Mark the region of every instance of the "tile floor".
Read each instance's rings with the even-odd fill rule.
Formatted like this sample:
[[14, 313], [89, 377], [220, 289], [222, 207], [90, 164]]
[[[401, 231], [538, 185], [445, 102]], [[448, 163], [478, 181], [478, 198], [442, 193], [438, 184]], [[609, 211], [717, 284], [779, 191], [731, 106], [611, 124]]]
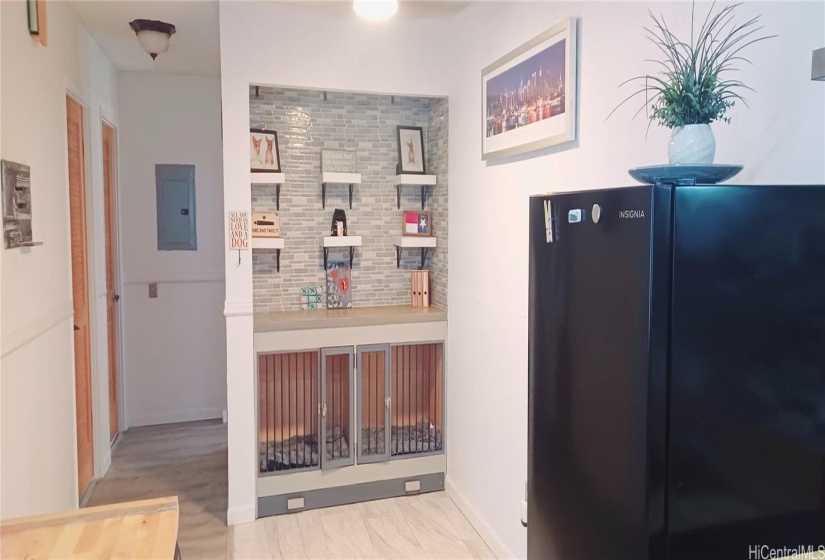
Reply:
[[322, 509], [259, 519], [252, 523], [232, 527], [230, 541], [231, 551], [235, 560], [282, 559], [383, 559], [396, 558], [450, 560], [473, 559], [495, 559], [494, 555], [446, 493], [440, 492]]

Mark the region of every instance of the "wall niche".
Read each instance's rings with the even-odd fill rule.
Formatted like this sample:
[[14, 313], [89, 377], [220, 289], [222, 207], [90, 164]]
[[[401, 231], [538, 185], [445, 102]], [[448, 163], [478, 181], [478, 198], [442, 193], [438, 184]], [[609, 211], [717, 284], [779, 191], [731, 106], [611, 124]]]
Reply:
[[[279, 213], [281, 234], [286, 247], [278, 254], [272, 250], [253, 250], [253, 296], [255, 313], [296, 310], [300, 308], [300, 290], [311, 285], [324, 291], [326, 282], [320, 238], [329, 234], [333, 211], [338, 207], [346, 210], [348, 235], [362, 236], [362, 245], [355, 248], [351, 274], [353, 307], [410, 305], [410, 272], [421, 267], [421, 252], [417, 249], [403, 249], [398, 267], [395, 244], [401, 234], [403, 210], [421, 210], [421, 189], [405, 186], [401, 190], [401, 209], [397, 205], [397, 192], [394, 183], [398, 153], [396, 134], [397, 125], [417, 126], [423, 128], [426, 173], [437, 176], [437, 186], [427, 189], [426, 209], [432, 216], [433, 235], [437, 237], [437, 248], [428, 250], [425, 266], [430, 272], [431, 304], [443, 309], [447, 308], [448, 202], [448, 99], [333, 92], [250, 86], [250, 128], [277, 130], [281, 165], [286, 180], [280, 188], [279, 210], [275, 185], [252, 184], [252, 212]], [[351, 210], [348, 185], [327, 185], [325, 209], [321, 195], [321, 153], [323, 149], [356, 151], [361, 182], [353, 188]], [[349, 249], [331, 248], [329, 262], [349, 262]], [[326, 297], [322, 294], [320, 307], [325, 307]]]

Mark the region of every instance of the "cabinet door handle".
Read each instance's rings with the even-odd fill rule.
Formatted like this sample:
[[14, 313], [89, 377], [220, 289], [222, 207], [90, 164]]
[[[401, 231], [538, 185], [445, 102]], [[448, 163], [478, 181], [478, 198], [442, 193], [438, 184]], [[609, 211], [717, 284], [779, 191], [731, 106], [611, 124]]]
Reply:
[[118, 294], [115, 294], [113, 298], [114, 302], [119, 302], [121, 298], [122, 297]]
[[77, 324], [73, 325], [73, 330], [75, 331], [79, 331], [80, 329], [80, 328]]

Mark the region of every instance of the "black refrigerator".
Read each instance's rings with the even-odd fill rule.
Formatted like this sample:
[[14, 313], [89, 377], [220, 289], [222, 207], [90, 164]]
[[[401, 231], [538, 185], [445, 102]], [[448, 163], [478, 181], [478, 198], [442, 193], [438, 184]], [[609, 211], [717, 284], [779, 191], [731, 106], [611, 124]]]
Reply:
[[528, 557], [535, 560], [624, 559], [676, 560], [759, 559], [774, 551], [825, 551], [825, 186], [688, 186], [652, 185], [536, 196], [530, 199], [530, 239], [528, 469]]

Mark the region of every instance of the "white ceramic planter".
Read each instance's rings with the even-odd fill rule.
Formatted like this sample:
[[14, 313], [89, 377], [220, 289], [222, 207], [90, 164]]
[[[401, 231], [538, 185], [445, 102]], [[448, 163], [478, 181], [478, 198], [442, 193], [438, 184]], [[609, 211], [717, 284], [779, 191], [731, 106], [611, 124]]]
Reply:
[[674, 128], [670, 138], [668, 150], [669, 163], [674, 164], [712, 164], [715, 156], [715, 138], [709, 124], [692, 124]]

